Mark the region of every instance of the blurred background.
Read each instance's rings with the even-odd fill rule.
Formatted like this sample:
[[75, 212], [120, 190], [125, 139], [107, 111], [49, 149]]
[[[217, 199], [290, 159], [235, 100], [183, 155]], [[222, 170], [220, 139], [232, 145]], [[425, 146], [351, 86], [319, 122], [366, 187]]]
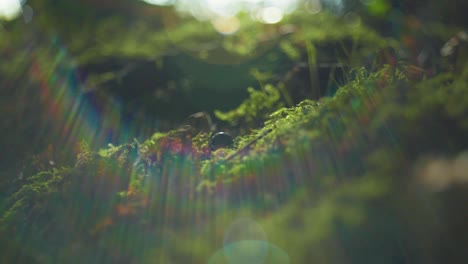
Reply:
[[[450, 4], [420, 1], [388, 0], [356, 1], [326, 0], [289, 1], [283, 0], [207, 1], [132, 1], [128, 0], [110, 1], [27, 1], [3, 0], [0, 7], [1, 26], [0, 30], [2, 113], [1, 130], [9, 140], [2, 142], [2, 147], [16, 153], [0, 158], [11, 165], [10, 157], [45, 148], [50, 138], [67, 144], [83, 136], [99, 145], [124, 140], [136, 136], [146, 137], [156, 130], [166, 131], [189, 115], [199, 111], [228, 110], [234, 108], [247, 96], [246, 86], [259, 87], [261, 82], [276, 84], [282, 81], [290, 81], [295, 90], [291, 96], [296, 103], [306, 96], [299, 86], [310, 85], [309, 57], [303, 40], [314, 40], [316, 81], [319, 89], [311, 97], [333, 93], [348, 68], [370, 65], [384, 48], [399, 45], [398, 54], [380, 60], [404, 60], [427, 67], [439, 56], [440, 46], [460, 29], [466, 26], [462, 11], [466, 5], [465, 1], [455, 1]], [[359, 44], [352, 46], [357, 37]]]

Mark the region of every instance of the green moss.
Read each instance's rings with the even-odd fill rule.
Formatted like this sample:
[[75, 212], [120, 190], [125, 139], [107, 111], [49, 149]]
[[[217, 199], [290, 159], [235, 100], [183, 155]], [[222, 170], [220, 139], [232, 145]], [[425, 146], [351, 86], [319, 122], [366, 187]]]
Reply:
[[227, 122], [232, 126], [244, 128], [255, 128], [261, 126], [271, 112], [283, 106], [280, 97], [280, 93], [277, 88], [276, 88], [271, 85], [267, 85], [261, 90], [256, 90], [252, 87], [248, 88], [249, 96], [237, 109], [227, 112], [215, 111], [216, 117], [223, 121]]
[[[216, 112], [216, 116], [238, 133], [234, 148], [209, 151], [209, 134], [184, 127], [164, 133], [157, 132], [145, 141], [108, 146], [96, 152], [83, 143], [74, 166], [40, 172], [20, 183], [2, 204], [0, 219], [0, 243], [13, 261], [22, 255], [25, 262], [128, 263], [204, 263], [223, 247], [223, 236], [231, 223], [238, 217], [251, 217], [265, 229], [269, 242], [286, 251], [293, 263], [395, 263], [402, 262], [429, 263], [426, 259], [452, 262], [444, 248], [462, 252], [465, 241], [442, 231], [449, 229], [454, 235], [466, 229], [463, 214], [465, 208], [456, 207], [466, 196], [466, 184], [454, 184], [436, 192], [418, 184], [419, 177], [424, 177], [425, 167], [418, 164], [429, 155], [456, 157], [468, 148], [468, 66], [464, 66], [416, 81], [407, 77], [404, 68], [381, 67], [374, 70], [356, 69], [350, 72], [346, 83], [332, 97], [303, 101], [293, 107], [285, 92], [268, 83], [278, 76], [266, 70], [251, 70], [261, 87], [248, 89], [249, 97], [234, 110]], [[77, 4], [63, 14], [56, 13], [61, 9], [41, 10], [57, 15], [38, 21], [62, 33], [64, 42], [82, 65], [112, 58], [148, 58], [154, 60], [178, 47], [192, 55], [207, 53], [203, 50], [189, 50], [211, 40], [241, 61], [276, 43], [292, 62], [306, 60], [312, 69], [322, 60], [332, 58], [350, 66], [364, 64], [362, 59], [382, 48], [399, 46], [393, 40], [387, 40], [360, 23], [347, 23], [324, 12], [316, 15], [301, 12], [276, 25], [262, 25], [242, 20], [242, 27], [250, 29], [231, 36], [220, 36], [205, 23], [192, 23], [190, 19], [168, 31], [152, 20], [136, 19], [131, 22], [106, 14], [101, 22], [95, 13], [69, 18], [81, 22], [66, 33], [59, 22], [74, 8], [86, 8]], [[37, 60], [45, 65], [44, 72], [51, 76], [64, 54], [53, 54], [47, 43], [41, 43]], [[26, 69], [27, 59], [17, 54], [11, 61], [12, 65], [0, 64], [0, 71], [13, 79], [22, 77], [19, 72]], [[3, 53], [14, 47], [22, 35], [9, 34], [0, 44]], [[98, 83], [115, 78], [112, 72], [96, 73], [94, 82]], [[380, 16], [388, 10], [384, 5], [371, 11]], [[260, 38], [253, 37], [259, 32], [268, 32]], [[90, 45], [85, 39], [92, 39], [96, 42]], [[10, 99], [0, 99], [6, 105]]]
[[27, 228], [27, 222], [37, 217], [47, 217], [47, 215], [54, 206], [49, 203], [56, 202], [60, 197], [62, 183], [65, 177], [70, 177], [71, 169], [69, 168], [55, 169], [54, 170], [41, 172], [29, 178], [27, 183], [17, 192], [11, 196], [8, 202], [8, 210], [6, 210], [0, 219], [1, 232], [8, 232], [15, 229], [23, 229]]
[[[458, 75], [448, 74], [416, 83], [407, 80], [402, 72], [387, 66], [372, 74], [362, 69], [353, 72], [354, 79], [339, 89], [335, 96], [317, 101], [306, 100], [293, 107], [279, 108], [279, 92], [269, 85], [264, 92], [251, 90], [251, 97], [240, 108], [252, 108], [255, 115], [237, 110], [224, 115], [233, 118], [244, 118], [244, 122], [265, 123], [260, 128], [236, 139], [235, 150], [220, 149], [208, 156], [205, 152], [209, 137], [208, 133], [200, 133], [185, 141], [189, 133], [182, 129], [156, 134], [141, 144], [137, 142], [118, 146], [110, 145], [96, 154], [83, 144], [75, 167], [42, 172], [30, 178], [24, 186], [10, 198], [0, 222], [3, 234], [22, 232], [23, 237], [36, 236], [46, 240], [54, 239], [62, 252], [69, 252], [71, 246], [63, 235], [47, 236], [58, 227], [79, 229], [83, 234], [73, 233], [77, 240], [98, 235], [105, 242], [90, 245], [80, 244], [83, 252], [107, 252], [118, 246], [131, 259], [148, 256], [165, 248], [167, 259], [179, 259], [189, 255], [200, 261], [209, 258], [209, 251], [217, 252], [213, 244], [205, 244], [199, 248], [163, 245], [153, 240], [154, 250], [137, 249], [129, 243], [121, 244], [116, 242], [123, 227], [131, 232], [128, 239], [136, 246], [148, 235], [144, 230], [149, 227], [155, 228], [151, 235], [156, 237], [167, 232], [180, 243], [194, 243], [201, 240], [198, 234], [192, 237], [182, 236], [184, 232], [194, 233], [187, 221], [196, 215], [205, 221], [198, 226], [204, 232], [209, 229], [208, 222], [227, 227], [231, 220], [223, 216], [236, 213], [239, 206], [260, 223], [268, 233], [269, 241], [288, 253], [292, 261], [299, 263], [307, 260], [357, 263], [373, 244], [394, 236], [395, 222], [385, 228], [371, 219], [385, 207], [392, 221], [396, 221], [395, 204], [390, 203], [397, 187], [412, 180], [412, 165], [420, 155], [432, 151], [443, 153], [457, 153], [466, 147], [466, 125], [463, 118], [467, 110], [465, 102], [465, 73]], [[392, 244], [368, 258], [378, 262], [392, 254], [401, 254]], [[217, 240], [221, 230], [214, 233], [203, 233], [205, 241]], [[352, 242], [360, 231], [367, 242], [358, 246]], [[143, 157], [151, 161], [141, 171], [135, 161]], [[82, 221], [75, 220], [63, 225], [67, 215], [78, 217], [79, 213], [84, 217]], [[37, 242], [31, 241], [25, 246], [37, 250], [42, 247]], [[451, 129], [447, 131], [437, 129], [441, 122]], [[383, 236], [377, 237], [365, 229], [369, 227]], [[173, 143], [182, 143], [182, 148], [173, 149]], [[191, 208], [179, 207], [190, 200]], [[334, 245], [337, 238], [346, 248]], [[299, 245], [306, 245], [311, 251], [303, 251]], [[157, 225], [164, 225], [165, 231], [158, 231]], [[185, 147], [192, 149], [180, 156]], [[263, 218], [264, 214], [272, 214], [272, 218]], [[262, 107], [252, 102], [265, 102]], [[132, 156], [138, 147], [138, 157]], [[212, 201], [224, 201], [219, 206]], [[158, 153], [163, 156], [151, 160]], [[435, 136], [446, 135], [446, 139]], [[226, 159], [236, 153], [235, 158]], [[63, 207], [65, 201], [71, 205]]]

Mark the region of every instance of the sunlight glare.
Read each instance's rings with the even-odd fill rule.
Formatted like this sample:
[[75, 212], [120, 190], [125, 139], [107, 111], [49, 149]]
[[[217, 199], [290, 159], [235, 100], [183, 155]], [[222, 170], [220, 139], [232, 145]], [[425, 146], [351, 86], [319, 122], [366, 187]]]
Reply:
[[21, 4], [19, 0], [1, 0], [0, 3], [0, 19], [11, 20], [17, 17], [21, 12]]
[[281, 21], [284, 15], [293, 12], [297, 7], [301, 0], [177, 0], [142, 0], [147, 3], [157, 5], [170, 5], [174, 4], [177, 10], [193, 15], [196, 18], [200, 20], [212, 20], [213, 22], [220, 17], [226, 18], [235, 16], [242, 12], [250, 14], [254, 16], [260, 15], [260, 21], [266, 23], [273, 24]]

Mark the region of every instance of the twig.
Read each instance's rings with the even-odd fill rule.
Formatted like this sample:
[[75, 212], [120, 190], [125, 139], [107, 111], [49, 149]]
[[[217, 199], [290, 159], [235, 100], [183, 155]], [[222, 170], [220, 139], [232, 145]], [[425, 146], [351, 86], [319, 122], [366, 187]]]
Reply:
[[226, 158], [224, 161], [228, 161], [232, 159], [239, 154], [247, 149], [252, 145], [269, 133], [273, 131], [274, 130], [270, 128], [262, 133], [261, 135], [257, 136], [257, 137], [242, 148], [238, 150], [234, 153]]

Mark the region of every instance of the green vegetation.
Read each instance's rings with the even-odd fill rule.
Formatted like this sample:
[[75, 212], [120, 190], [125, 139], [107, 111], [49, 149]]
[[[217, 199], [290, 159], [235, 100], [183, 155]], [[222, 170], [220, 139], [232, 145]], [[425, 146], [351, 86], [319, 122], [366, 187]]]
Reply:
[[[366, 24], [370, 21], [389, 22], [390, 1], [380, 0], [359, 8], [350, 15], [335, 16], [326, 11], [313, 15], [301, 9], [273, 25], [258, 24], [244, 14], [239, 16], [240, 32], [230, 35], [219, 35], [208, 23], [177, 15], [172, 8], [158, 8], [120, 0], [110, 10], [102, 0], [98, 4], [43, 0], [31, 5], [41, 15], [34, 26], [28, 27], [15, 20], [0, 26], [0, 54], [7, 56], [11, 63], [0, 63], [0, 84], [6, 96], [0, 98], [2, 147], [12, 150], [0, 155], [0, 263], [213, 263], [237, 250], [231, 241], [248, 233], [247, 246], [251, 251], [258, 239], [266, 263], [330, 263], [457, 263], [466, 258], [465, 247], [467, 243], [466, 210], [468, 157], [468, 63], [464, 60], [467, 45], [461, 38], [454, 56], [432, 55], [421, 64], [410, 54], [402, 36], [383, 34], [379, 23]], [[235, 138], [233, 148], [210, 149], [211, 127], [205, 115], [193, 115], [187, 125], [182, 120], [186, 105], [190, 110], [214, 112], [218, 128], [231, 133]], [[416, 17], [409, 16], [406, 26], [401, 26], [417, 47], [416, 28], [441, 28], [457, 33], [460, 27], [439, 20], [424, 27]], [[244, 230], [230, 230], [237, 219], [249, 219], [257, 223]], [[436, 30], [426, 38], [448, 39], [443, 30]], [[223, 95], [234, 101], [234, 106], [222, 106]], [[325, 97], [322, 91], [336, 89]]]
[[[176, 137], [157, 133], [139, 146], [141, 156], [149, 157], [154, 154], [154, 160], [142, 171], [133, 166], [131, 152], [135, 145], [110, 146], [97, 154], [85, 148], [78, 156], [75, 167], [43, 171], [32, 177], [10, 198], [1, 222], [3, 237], [15, 237], [19, 240], [9, 241], [10, 252], [26, 247], [32, 258], [44, 257], [44, 261], [73, 260], [79, 262], [91, 260], [116, 261], [128, 260], [150, 262], [161, 253], [168, 262], [190, 261], [203, 262], [215, 251], [220, 230], [213, 230], [213, 226], [229, 226], [230, 216], [238, 214], [238, 206], [242, 204], [241, 214], [254, 218], [264, 227], [270, 241], [287, 252], [292, 262], [304, 263], [308, 260], [347, 263], [393, 263], [391, 258], [406, 258], [403, 248], [412, 248], [411, 258], [424, 259], [424, 254], [410, 245], [427, 242], [418, 237], [400, 238], [406, 234], [394, 233], [396, 228], [412, 228], [417, 214], [432, 213], [422, 209], [402, 215], [397, 213], [422, 205], [418, 197], [420, 190], [430, 196], [444, 197], [446, 192], [432, 194], [431, 189], [417, 190], [418, 175], [414, 171], [415, 164], [431, 152], [451, 157], [466, 149], [468, 126], [463, 118], [468, 110], [466, 100], [467, 70], [459, 76], [448, 75], [414, 84], [408, 81], [402, 73], [387, 66], [375, 73], [357, 70], [354, 79], [340, 89], [335, 96], [318, 101], [305, 101], [295, 107], [279, 109], [272, 113], [262, 128], [237, 139], [238, 149], [266, 129], [273, 129], [246, 152], [227, 162], [217, 150], [210, 159], [200, 159], [204, 145], [198, 144], [190, 154], [182, 155], [183, 149]], [[449, 130], [436, 127], [451, 119], [457, 120]], [[156, 246], [160, 236], [173, 242]], [[45, 252], [44, 245], [54, 245], [54, 252]], [[188, 224], [201, 217], [198, 227]], [[153, 241], [154, 247], [144, 247], [145, 241]], [[126, 242], [118, 242], [124, 229]], [[223, 197], [222, 204], [210, 202]], [[117, 246], [121, 255], [112, 254]], [[199, 247], [181, 246], [199, 243]], [[361, 244], [353, 243], [359, 237]], [[432, 130], [423, 129], [431, 124]], [[435, 243], [434, 250], [441, 250]], [[435, 137], [442, 134], [448, 138]]]
[[271, 112], [283, 106], [280, 99], [280, 91], [271, 85], [266, 85], [263, 89], [263, 91], [257, 91], [251, 87], [248, 88], [249, 98], [242, 103], [237, 109], [224, 113], [219, 111], [215, 111], [215, 114], [218, 119], [228, 122], [232, 127], [237, 126], [245, 128], [256, 128], [262, 125]]

